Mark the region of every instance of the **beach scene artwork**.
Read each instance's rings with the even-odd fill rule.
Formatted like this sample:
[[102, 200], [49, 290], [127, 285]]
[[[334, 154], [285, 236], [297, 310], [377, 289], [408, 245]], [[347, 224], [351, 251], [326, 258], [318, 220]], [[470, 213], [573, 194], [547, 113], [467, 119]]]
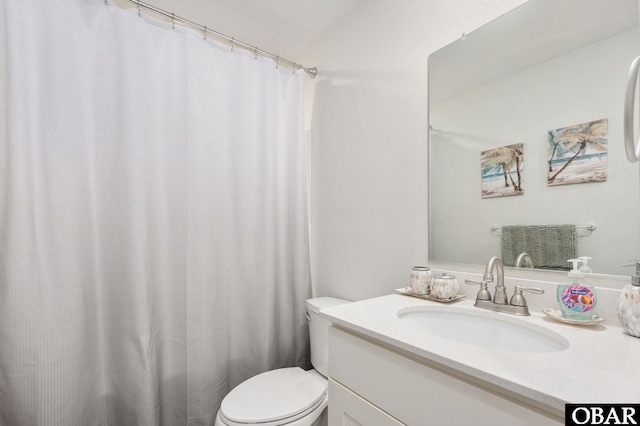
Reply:
[[554, 130], [548, 131], [548, 174], [547, 181], [549, 186], [607, 181], [608, 141], [608, 119], [603, 119]]
[[523, 188], [523, 176], [524, 164], [523, 143], [518, 143], [481, 152], [481, 194], [482, 198], [490, 198], [521, 195], [524, 193]]

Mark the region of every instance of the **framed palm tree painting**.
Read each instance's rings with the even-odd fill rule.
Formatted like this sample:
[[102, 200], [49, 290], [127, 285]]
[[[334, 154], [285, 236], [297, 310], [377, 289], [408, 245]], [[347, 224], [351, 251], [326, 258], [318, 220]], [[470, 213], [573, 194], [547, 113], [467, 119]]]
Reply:
[[481, 194], [482, 198], [490, 198], [519, 195], [523, 195], [523, 183], [522, 174], [524, 167], [524, 162], [523, 143], [516, 144], [488, 150], [481, 152]]
[[548, 131], [548, 174], [547, 181], [549, 186], [606, 181], [607, 177], [608, 142], [608, 119], [603, 119], [554, 130]]

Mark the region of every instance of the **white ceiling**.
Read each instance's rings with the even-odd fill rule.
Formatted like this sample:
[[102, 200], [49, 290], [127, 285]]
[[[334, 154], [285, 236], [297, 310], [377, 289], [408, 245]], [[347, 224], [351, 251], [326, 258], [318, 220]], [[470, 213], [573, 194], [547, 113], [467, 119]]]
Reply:
[[[141, 0], [144, 2], [202, 25], [246, 43], [293, 61], [310, 45], [353, 8], [358, 3], [364, 0]], [[114, 0], [115, 3], [125, 7], [136, 6], [128, 0]]]
[[430, 102], [433, 103], [496, 79], [501, 78], [637, 27], [638, 23], [638, 2], [634, 0], [618, 0], [611, 2], [596, 0], [572, 0], [554, 3], [547, 1], [528, 1], [515, 9], [438, 51], [429, 57]]

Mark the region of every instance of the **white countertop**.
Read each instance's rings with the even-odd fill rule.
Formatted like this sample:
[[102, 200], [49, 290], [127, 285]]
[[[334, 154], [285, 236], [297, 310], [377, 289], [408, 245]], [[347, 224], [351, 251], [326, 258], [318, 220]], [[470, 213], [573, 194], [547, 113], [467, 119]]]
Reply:
[[[473, 298], [447, 304], [394, 294], [324, 309], [319, 313], [335, 324], [465, 374], [476, 380], [495, 386], [531, 401], [559, 415], [564, 412], [564, 403], [640, 403], [640, 339], [626, 335], [620, 327], [599, 325], [587, 326], [565, 324], [554, 320], [539, 312], [531, 312], [531, 316], [522, 317], [479, 309], [473, 306]], [[542, 353], [521, 353], [500, 351], [472, 346], [433, 336], [410, 326], [399, 320], [397, 313], [402, 309], [422, 306], [445, 306], [462, 310], [480, 311], [511, 321], [523, 321], [538, 325], [562, 335], [569, 343], [569, 348], [558, 352]]]

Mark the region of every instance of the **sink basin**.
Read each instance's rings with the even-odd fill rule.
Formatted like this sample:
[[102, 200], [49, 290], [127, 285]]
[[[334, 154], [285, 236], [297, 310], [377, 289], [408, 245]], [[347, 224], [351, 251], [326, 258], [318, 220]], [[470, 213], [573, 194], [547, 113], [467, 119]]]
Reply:
[[478, 347], [509, 352], [542, 353], [561, 351], [569, 347], [568, 341], [560, 335], [543, 327], [520, 320], [500, 317], [493, 313], [475, 312], [453, 308], [410, 308], [402, 310], [398, 313], [399, 319], [404, 323], [425, 333], [445, 339]]

